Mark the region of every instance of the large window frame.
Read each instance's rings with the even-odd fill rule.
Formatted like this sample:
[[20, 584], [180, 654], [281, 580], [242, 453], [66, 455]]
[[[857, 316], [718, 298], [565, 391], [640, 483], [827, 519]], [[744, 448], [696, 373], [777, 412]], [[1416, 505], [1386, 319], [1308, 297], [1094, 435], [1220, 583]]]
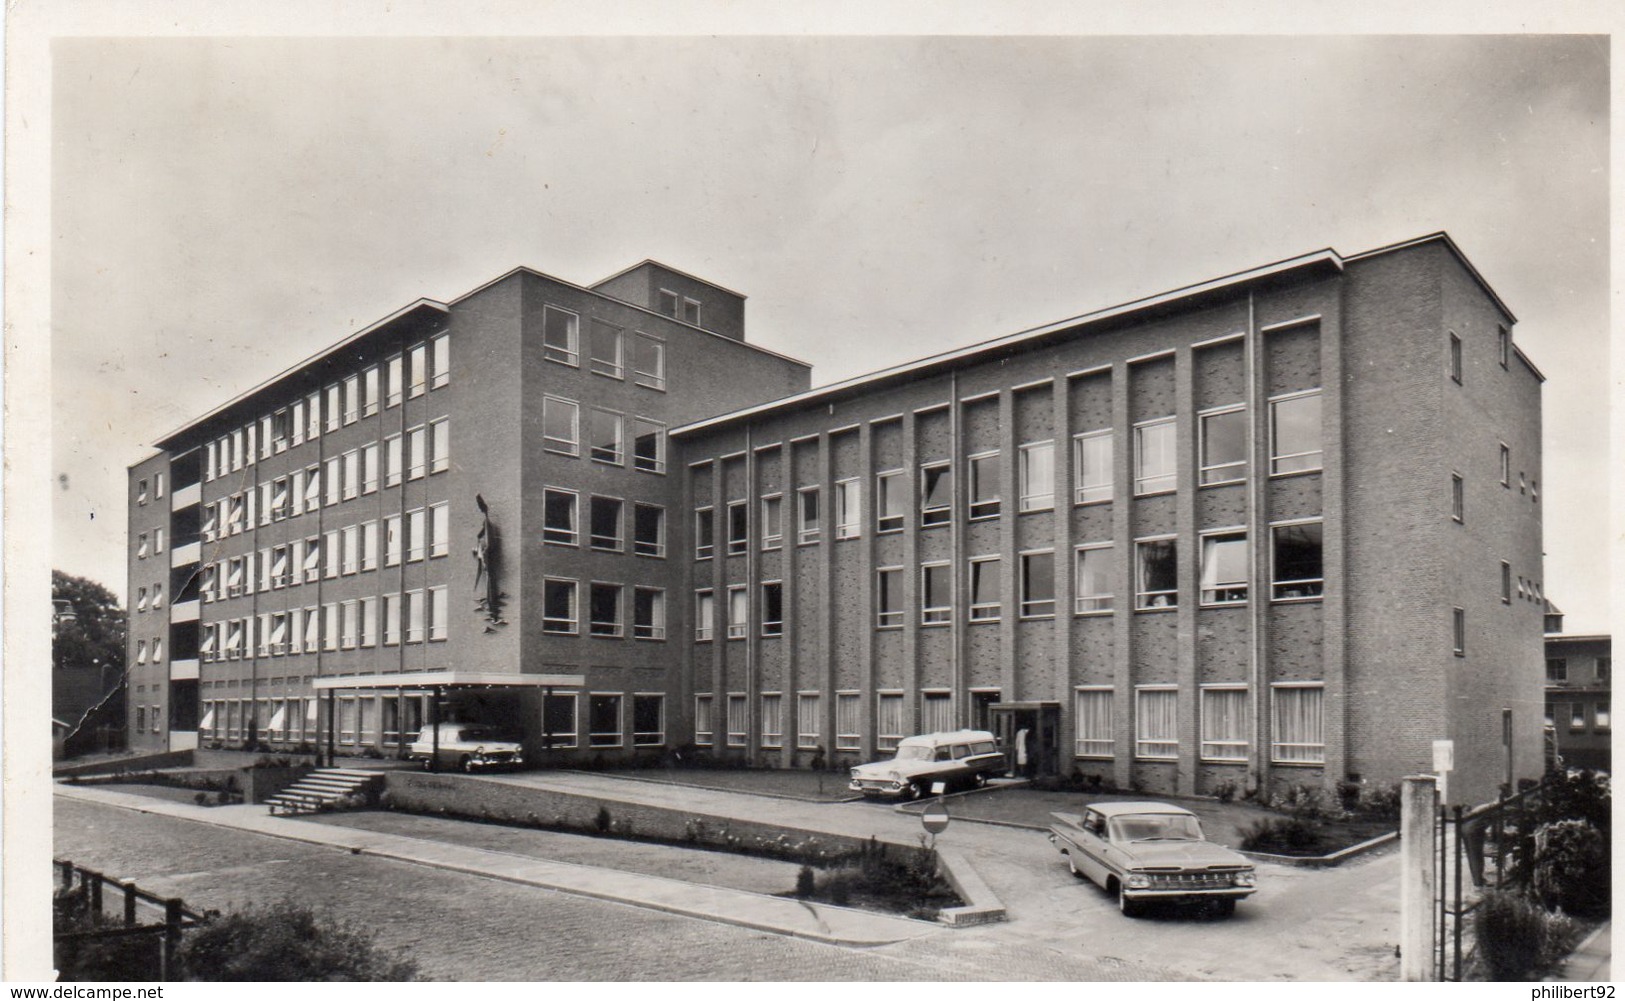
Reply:
[[969, 456], [967, 460], [969, 520], [974, 521], [990, 520], [999, 517], [1002, 511], [1002, 468], [1001, 453], [995, 450]]
[[1199, 604], [1208, 607], [1245, 604], [1249, 598], [1250, 562], [1246, 529], [1233, 528], [1203, 532], [1200, 537], [1202, 545], [1199, 584]]
[[1135, 574], [1136, 586], [1135, 611], [1177, 608], [1179, 603], [1178, 570], [1178, 537], [1169, 535], [1135, 540]]
[[1322, 414], [1322, 390], [1318, 388], [1270, 397], [1270, 469], [1272, 477], [1321, 471], [1323, 465]]
[[1175, 492], [1178, 486], [1177, 422], [1174, 416], [1136, 423], [1134, 429], [1135, 455], [1135, 496], [1147, 496]]
[[1109, 760], [1116, 757], [1112, 712], [1115, 692], [1110, 686], [1079, 686], [1074, 691], [1074, 708], [1075, 730], [1074, 758]]
[[1252, 439], [1248, 425], [1248, 415], [1245, 403], [1204, 411], [1199, 415], [1200, 485], [1207, 486], [1244, 482], [1248, 474], [1248, 454]]
[[921, 581], [920, 602], [921, 612], [920, 625], [925, 626], [948, 625], [951, 621], [953, 597], [952, 566], [948, 561], [930, 561], [920, 565]]
[[[1272, 600], [1277, 602], [1322, 600], [1324, 592], [1324, 530], [1322, 518], [1271, 523], [1271, 572]], [[1319, 548], [1319, 575], [1314, 575], [1309, 554], [1312, 545]]]
[[[1325, 759], [1324, 683], [1279, 683], [1271, 685], [1271, 760], [1273, 764], [1323, 766]], [[1308, 704], [1302, 707], [1290, 704], [1301, 700]]]
[[546, 360], [573, 367], [579, 367], [579, 314], [551, 305], [544, 305], [542, 323], [543, 356]]
[[1250, 715], [1247, 700], [1248, 689], [1244, 684], [1208, 684], [1200, 687], [1200, 733], [1199, 756], [1204, 761], [1235, 763], [1247, 761], [1251, 744], [1248, 734]]
[[1053, 439], [1021, 445], [1019, 449], [1018, 478], [1019, 509], [1021, 513], [1027, 513], [1053, 510], [1055, 502], [1055, 460]]
[[907, 479], [906, 470], [889, 470], [876, 474], [876, 534], [900, 532], [904, 529], [908, 510]]
[[946, 525], [951, 521], [953, 509], [953, 474], [952, 465], [948, 460], [923, 463], [920, 467], [920, 525], [924, 528]]
[[1053, 618], [1056, 611], [1055, 562], [1053, 549], [1028, 550], [1019, 554], [1019, 615], [1021, 619], [1038, 619]]
[[1179, 691], [1176, 686], [1157, 685], [1135, 687], [1135, 758], [1145, 760], [1177, 760], [1179, 755], [1178, 702]]
[[970, 596], [968, 618], [971, 623], [999, 622], [1002, 614], [1003, 581], [1002, 561], [998, 555], [971, 557], [968, 562], [968, 585]]

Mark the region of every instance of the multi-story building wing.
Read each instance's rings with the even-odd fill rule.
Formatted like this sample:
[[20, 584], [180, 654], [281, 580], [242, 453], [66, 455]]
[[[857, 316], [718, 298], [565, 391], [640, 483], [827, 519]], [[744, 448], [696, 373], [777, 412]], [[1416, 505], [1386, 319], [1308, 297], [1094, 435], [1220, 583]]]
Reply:
[[[1549, 632], [1545, 638], [1545, 723], [1554, 753], [1560, 756], [1566, 766], [1609, 770], [1611, 766], [1611, 637], [1607, 635], [1571, 635]], [[1520, 580], [1519, 587], [1527, 587], [1527, 582]]]
[[865, 760], [914, 732], [960, 725], [995, 728], [1010, 745], [1023, 738], [1037, 771], [1094, 774], [1119, 787], [1202, 795], [1284, 782], [1329, 787], [1345, 779], [1388, 783], [1432, 765], [1432, 741], [1454, 741], [1453, 796], [1488, 796], [1503, 778], [1505, 710], [1517, 775], [1539, 774], [1539, 604], [1507, 599], [1504, 573], [1540, 579], [1539, 375], [1511, 342], [1512, 315], [1443, 234], [1349, 258], [1323, 251], [694, 423], [674, 432], [688, 475], [695, 628], [686, 707], [699, 743], [793, 763], [831, 754]]
[[168, 472], [175, 495], [159, 517], [132, 505], [131, 590], [152, 576], [151, 531], [170, 528], [168, 647], [136, 671], [171, 715], [154, 729], [227, 742], [314, 740], [317, 692], [333, 692], [339, 742], [387, 748], [424, 718], [423, 691], [439, 691], [454, 712], [508, 720], [560, 754], [619, 754], [687, 743], [782, 766], [866, 760], [912, 733], [971, 724], [1026, 746], [1027, 767], [1173, 794], [1395, 779], [1432, 766], [1434, 740], [1453, 741], [1452, 798], [1474, 799], [1540, 767], [1539, 374], [1511, 341], [1512, 315], [1449, 239], [1439, 234], [1356, 256], [1321, 251], [809, 391], [806, 366], [743, 343], [743, 297], [649, 261], [586, 289], [520, 269], [449, 304], [421, 301], [167, 437], [131, 482]]
[[588, 289], [521, 268], [448, 304], [422, 299], [163, 438], [160, 453], [132, 468], [130, 593], [163, 587], [171, 600], [159, 614], [131, 615], [135, 745], [317, 743], [328, 722], [319, 694], [333, 696], [333, 729], [340, 748], [394, 750], [426, 719], [426, 692], [440, 691], [450, 712], [512, 723], [539, 742], [544, 695], [524, 684], [542, 677], [567, 684], [545, 690], [548, 743], [561, 750], [663, 745], [678, 656], [669, 640], [668, 603], [684, 574], [668, 554], [669, 513], [680, 495], [665, 434], [676, 423], [806, 388], [808, 366], [743, 343], [743, 297], [647, 261]]

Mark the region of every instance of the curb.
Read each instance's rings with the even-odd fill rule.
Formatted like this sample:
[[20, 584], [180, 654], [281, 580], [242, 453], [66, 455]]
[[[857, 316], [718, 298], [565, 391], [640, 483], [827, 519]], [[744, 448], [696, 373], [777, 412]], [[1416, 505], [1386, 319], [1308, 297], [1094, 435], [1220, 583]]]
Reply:
[[1393, 831], [1324, 856], [1287, 856], [1261, 852], [1238, 850], [1241, 855], [1258, 860], [1297, 868], [1327, 868], [1334, 867], [1348, 860], [1389, 843], [1399, 841], [1399, 832]]

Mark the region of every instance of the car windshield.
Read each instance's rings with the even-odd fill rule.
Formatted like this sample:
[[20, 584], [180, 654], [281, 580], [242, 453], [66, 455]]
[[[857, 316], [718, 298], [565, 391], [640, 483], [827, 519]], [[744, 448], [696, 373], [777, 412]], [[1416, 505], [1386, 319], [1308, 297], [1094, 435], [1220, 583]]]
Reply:
[[911, 760], [928, 761], [933, 758], [933, 748], [923, 745], [906, 745], [898, 748], [895, 759], [899, 761], [907, 761]]
[[1113, 841], [1130, 842], [1165, 840], [1202, 840], [1201, 830], [1194, 816], [1176, 814], [1141, 814], [1116, 817], [1110, 820]]

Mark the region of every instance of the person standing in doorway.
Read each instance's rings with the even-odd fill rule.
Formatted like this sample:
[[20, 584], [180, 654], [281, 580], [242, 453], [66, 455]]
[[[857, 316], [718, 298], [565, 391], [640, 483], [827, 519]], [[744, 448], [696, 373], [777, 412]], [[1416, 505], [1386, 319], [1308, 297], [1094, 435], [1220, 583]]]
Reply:
[[1020, 777], [1029, 777], [1029, 759], [1028, 748], [1029, 730], [1025, 726], [1016, 732], [1014, 740], [1015, 764], [1016, 762], [1015, 774]]

